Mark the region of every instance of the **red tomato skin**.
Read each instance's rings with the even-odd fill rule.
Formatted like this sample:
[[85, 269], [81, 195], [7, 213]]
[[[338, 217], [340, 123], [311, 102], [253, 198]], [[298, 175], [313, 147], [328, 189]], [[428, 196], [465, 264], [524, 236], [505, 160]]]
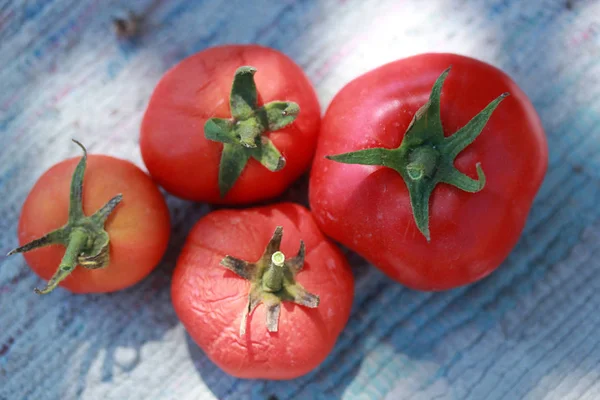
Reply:
[[[548, 154], [546, 138], [539, 118], [525, 93], [502, 71], [478, 60], [453, 54], [425, 54], [390, 63], [365, 74], [351, 82], [335, 96], [325, 115], [309, 183], [309, 201], [316, 220], [323, 232], [360, 254], [392, 278], [411, 288], [429, 291], [449, 289], [476, 281], [488, 275], [503, 262], [517, 242], [522, 231], [533, 200], [547, 170]], [[449, 136], [463, 126], [497, 96], [507, 91], [511, 94], [497, 108], [479, 137], [456, 158], [455, 167], [476, 180], [476, 163], [480, 161], [488, 181], [482, 192], [471, 194], [445, 184], [436, 185], [430, 200], [430, 244], [418, 230], [414, 221], [407, 189], [402, 177], [392, 169], [378, 166], [347, 165], [328, 160], [324, 156], [376, 147], [397, 148], [415, 112], [426, 103], [435, 80], [448, 66], [452, 66], [441, 93], [441, 117], [445, 135]]]
[[[242, 204], [260, 201], [279, 195], [310, 166], [315, 147], [321, 119], [319, 102], [312, 85], [300, 67], [284, 54], [272, 49], [255, 45], [228, 45], [206, 49], [182, 61], [165, 74], [154, 91], [142, 122], [140, 143], [143, 159], [152, 177], [166, 190], [179, 197], [191, 200], [222, 204]], [[278, 172], [271, 172], [255, 160], [250, 160], [239, 178], [225, 197], [221, 198], [218, 189], [218, 172], [223, 144], [204, 138], [204, 124], [210, 117], [231, 118], [229, 98], [235, 70], [245, 64], [256, 68], [255, 81], [259, 96], [259, 105], [277, 100], [294, 101], [300, 106], [300, 112], [294, 123], [278, 131], [266, 133], [286, 159], [286, 166]]]
[[[79, 266], [59, 285], [74, 293], [100, 293], [117, 291], [137, 283], [150, 273], [159, 262], [166, 249], [170, 233], [169, 213], [164, 198], [150, 177], [131, 162], [102, 155], [89, 155], [83, 183], [83, 209], [85, 215], [91, 215], [118, 193], [123, 193], [123, 199], [107, 220], [105, 228], [110, 238], [110, 264], [103, 269], [90, 270]], [[57, 164], [44, 173], [34, 186], [25, 201], [20, 215], [18, 232], [20, 246], [66, 224], [68, 218], [69, 198], [71, 177], [81, 157], [76, 157]], [[65, 247], [61, 245], [53, 245], [22, 253], [31, 269], [47, 282], [55, 273], [65, 252]]]
[[[172, 298], [175, 311], [191, 336], [213, 362], [226, 372], [239, 378], [290, 379], [306, 374], [322, 362], [330, 352], [349, 317], [353, 295], [353, 277], [346, 260], [340, 250], [322, 235], [308, 210], [291, 202], [244, 210], [220, 210], [209, 214], [200, 220], [191, 231], [177, 264], [172, 281]], [[297, 253], [301, 239], [305, 241], [307, 251], [304, 268], [296, 276], [297, 281], [308, 291], [321, 297], [318, 308], [311, 309], [283, 301], [279, 324], [279, 332], [268, 333], [265, 323], [265, 307], [261, 303], [249, 317], [245, 336], [240, 336], [239, 329], [243, 311], [247, 304], [250, 282], [219, 265], [225, 254], [251, 261], [258, 260], [278, 224], [283, 226], [282, 251], [290, 258]]]

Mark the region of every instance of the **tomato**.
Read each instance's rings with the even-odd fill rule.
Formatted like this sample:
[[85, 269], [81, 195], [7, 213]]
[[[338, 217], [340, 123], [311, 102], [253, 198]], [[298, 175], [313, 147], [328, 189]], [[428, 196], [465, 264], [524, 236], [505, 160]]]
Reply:
[[[170, 231], [170, 223], [168, 209], [160, 192], [149, 176], [130, 162], [103, 155], [87, 156], [69, 159], [53, 166], [39, 178], [23, 204], [18, 227], [19, 241], [22, 247], [10, 253], [30, 251], [23, 254], [30, 268], [45, 280], [51, 280], [45, 289], [36, 291], [41, 294], [51, 291], [57, 284], [75, 293], [95, 293], [116, 291], [135, 284], [149, 274], [158, 263], [166, 249]], [[27, 244], [38, 238], [43, 238], [31, 244]], [[92, 214], [99, 218], [94, 220]]]
[[502, 263], [519, 239], [534, 197], [544, 177], [548, 160], [546, 137], [538, 116], [524, 92], [502, 71], [478, 60], [453, 54], [425, 54], [390, 63], [367, 73], [350, 82], [334, 98], [325, 115], [310, 179], [309, 194], [311, 208], [319, 225], [326, 234], [357, 252], [394, 279], [411, 288], [425, 290], [444, 290], [473, 282], [488, 275]]
[[308, 210], [296, 204], [281, 203], [276, 205], [242, 210], [221, 210], [210, 213], [199, 221], [191, 231], [177, 263], [172, 282], [172, 299], [175, 310], [190, 335], [214, 363], [231, 375], [243, 378], [290, 379], [305, 374], [322, 362], [333, 347], [349, 316], [353, 295], [353, 277], [346, 260], [337, 247], [327, 240], [319, 230]]
[[152, 177], [169, 192], [186, 199], [224, 204], [238, 204], [254, 202], [274, 197], [280, 194], [309, 167], [315, 149], [320, 123], [320, 107], [312, 85], [298, 65], [285, 55], [275, 50], [255, 45], [228, 45], [206, 49], [184, 60], [167, 72], [156, 87], [143, 118], [140, 143], [143, 159]]

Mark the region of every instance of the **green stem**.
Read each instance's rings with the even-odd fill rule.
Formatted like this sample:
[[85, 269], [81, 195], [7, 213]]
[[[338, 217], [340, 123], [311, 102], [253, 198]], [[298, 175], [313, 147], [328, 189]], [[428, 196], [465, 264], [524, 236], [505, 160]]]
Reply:
[[57, 271], [42, 290], [36, 288], [34, 291], [38, 294], [46, 294], [50, 292], [76, 268], [77, 264], [78, 258], [83, 252], [87, 245], [89, 238], [88, 234], [82, 229], [77, 228], [72, 230], [69, 236], [69, 241], [64, 255]]
[[267, 292], [274, 293], [278, 292], [283, 288], [284, 270], [283, 268], [285, 260], [285, 255], [280, 251], [274, 252], [271, 258], [271, 262], [269, 266], [265, 272], [262, 279], [263, 290]]
[[88, 236], [84, 230], [80, 229], [74, 229], [71, 233], [69, 237], [69, 243], [66, 249], [65, 253], [59, 266], [59, 268], [68, 271], [73, 270], [77, 264], [78, 257], [82, 254], [88, 240]]
[[430, 178], [437, 167], [437, 162], [439, 157], [439, 153], [434, 148], [426, 146], [421, 146], [412, 151], [409, 156], [409, 162], [406, 167], [407, 173], [412, 180], [419, 180], [425, 177]]

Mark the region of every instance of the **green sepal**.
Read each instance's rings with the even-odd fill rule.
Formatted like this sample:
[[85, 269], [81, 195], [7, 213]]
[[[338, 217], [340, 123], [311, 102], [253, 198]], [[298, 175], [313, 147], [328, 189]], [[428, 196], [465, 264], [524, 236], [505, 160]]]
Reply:
[[262, 108], [266, 117], [268, 131], [277, 131], [293, 123], [300, 111], [299, 105], [294, 102], [275, 101], [267, 104]]
[[82, 150], [84, 154], [78, 163], [72, 176], [70, 193], [69, 214], [68, 221], [66, 225], [9, 252], [9, 256], [16, 253], [22, 253], [48, 245], [59, 244], [66, 247], [66, 251], [56, 272], [43, 289], [35, 289], [36, 294], [48, 294], [79, 265], [88, 269], [104, 268], [110, 263], [109, 248], [109, 235], [104, 229], [105, 221], [122, 199], [122, 194], [116, 195], [95, 213], [89, 217], [84, 215], [82, 198], [83, 188], [83, 181], [86, 167], [87, 155], [85, 147], [80, 143], [73, 140]]
[[280, 171], [285, 165], [285, 159], [274, 145], [270, 139], [266, 137], [261, 137], [261, 145], [254, 149], [251, 153], [252, 157], [262, 164], [266, 168], [272, 172]]
[[264, 134], [282, 129], [294, 122], [300, 111], [298, 104], [286, 101], [274, 101], [259, 107], [257, 102], [258, 96], [254, 79], [255, 67], [245, 66], [237, 69], [233, 81], [230, 98], [231, 119], [215, 118], [208, 119], [204, 126], [204, 134], [207, 139], [219, 142], [224, 144], [219, 169], [219, 188], [221, 197], [225, 196], [237, 181], [250, 158], [254, 158], [270, 171], [275, 172], [281, 170], [285, 165], [285, 160], [281, 153]]
[[374, 148], [325, 157], [331, 160], [347, 164], [378, 165], [392, 168], [401, 175], [408, 189], [414, 220], [420, 232], [430, 241], [429, 218], [429, 199], [436, 185], [440, 183], [446, 183], [468, 192], [474, 193], [483, 189], [487, 180], [480, 164], [476, 164], [478, 179], [473, 179], [456, 169], [454, 162], [457, 155], [476, 139], [501, 101], [510, 94], [503, 93], [491, 102], [462, 128], [448, 138], [444, 136], [440, 112], [440, 101], [443, 84], [450, 71], [449, 67], [438, 78], [434, 84], [428, 101], [416, 113], [408, 127], [400, 146], [396, 149]]
[[206, 121], [204, 128], [205, 137], [210, 140], [219, 142], [224, 143], [235, 143], [236, 141], [235, 135], [233, 131], [233, 123], [231, 120], [218, 118], [211, 118]]
[[252, 117], [257, 106], [257, 91], [254, 79], [254, 75], [257, 71], [254, 67], [248, 66], [244, 66], [237, 69], [234, 75], [234, 78], [230, 95], [230, 108], [233, 119], [238, 120], [244, 120]]
[[83, 151], [83, 155], [81, 159], [78, 163], [73, 174], [71, 182], [70, 191], [69, 218], [70, 223], [78, 220], [84, 217], [82, 200], [83, 186], [83, 182], [87, 159], [87, 152], [84, 146], [77, 141], [73, 140]]
[[221, 158], [219, 173], [219, 188], [221, 197], [224, 197], [241, 174], [251, 155], [244, 147], [229, 143], [225, 143], [223, 147]]

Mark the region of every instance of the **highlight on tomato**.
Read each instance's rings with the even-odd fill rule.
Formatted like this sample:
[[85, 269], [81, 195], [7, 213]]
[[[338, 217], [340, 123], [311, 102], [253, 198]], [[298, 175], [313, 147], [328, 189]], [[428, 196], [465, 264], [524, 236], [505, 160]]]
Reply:
[[222, 204], [244, 204], [272, 198], [280, 194], [309, 167], [314, 152], [321, 119], [319, 103], [312, 85], [299, 66], [281, 52], [257, 45], [227, 45], [206, 49], [180, 62], [163, 76], [153, 93], [142, 122], [140, 143], [143, 159], [152, 177], [169, 192], [185, 199]]
[[221, 210], [213, 212], [200, 219], [190, 233], [177, 263], [172, 282], [172, 301], [177, 314], [190, 335], [216, 365], [231, 375], [242, 378], [290, 379], [306, 374], [320, 364], [330, 352], [349, 317], [353, 295], [353, 277], [347, 262], [340, 250], [323, 236], [308, 210], [297, 204], [282, 203], [274, 205], [243, 210]]
[[518, 241], [534, 198], [544, 177], [548, 160], [547, 142], [540, 120], [526, 94], [501, 70], [472, 58], [451, 54], [424, 54], [390, 63], [360, 76], [345, 86], [334, 98], [325, 115], [310, 179], [309, 195], [311, 208], [320, 227], [326, 234], [360, 254], [392, 278], [411, 288], [425, 290], [443, 290], [471, 283], [488, 275], [502, 263]]
[[20, 246], [7, 254], [23, 253], [28, 265], [43, 279], [48, 281], [44, 288], [34, 290], [39, 294], [47, 294], [60, 285], [73, 293], [96, 293], [117, 291], [137, 283], [151, 272], [161, 259], [166, 249], [170, 233], [169, 213], [163, 197], [151, 178], [136, 166], [127, 161], [103, 155], [88, 155], [84, 146], [74, 140], [82, 149], [84, 157], [68, 159], [53, 166], [39, 178], [24, 202], [19, 220], [18, 233]]

